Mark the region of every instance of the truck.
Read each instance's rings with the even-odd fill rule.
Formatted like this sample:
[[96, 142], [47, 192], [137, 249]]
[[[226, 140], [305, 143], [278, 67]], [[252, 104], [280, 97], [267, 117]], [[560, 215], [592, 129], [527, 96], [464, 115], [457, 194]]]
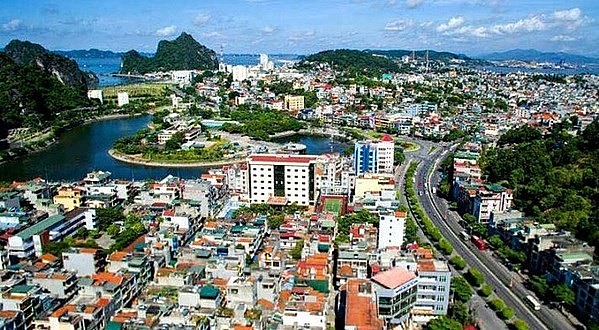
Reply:
[[471, 238], [471, 242], [480, 250], [484, 250], [486, 249], [486, 245], [485, 241], [481, 238], [475, 235], [472, 235]]

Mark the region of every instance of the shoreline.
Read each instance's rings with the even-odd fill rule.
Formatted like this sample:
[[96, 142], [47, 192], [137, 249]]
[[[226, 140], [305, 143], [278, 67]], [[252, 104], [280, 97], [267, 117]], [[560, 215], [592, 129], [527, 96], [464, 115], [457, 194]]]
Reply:
[[109, 149], [107, 152], [113, 159], [129, 164], [140, 165], [144, 166], [157, 167], [179, 168], [194, 167], [202, 167], [207, 168], [227, 165], [231, 165], [246, 162], [246, 159], [234, 159], [217, 161], [207, 162], [176, 163], [165, 163], [139, 159], [138, 157], [125, 155], [119, 153], [113, 149]]
[[139, 114], [109, 114], [100, 116], [92, 119], [88, 119], [84, 121], [79, 125], [70, 128], [62, 132], [58, 135], [53, 135], [50, 142], [41, 147], [33, 149], [27, 153], [6, 159], [0, 160], [0, 165], [12, 161], [34, 154], [45, 150], [51, 147], [58, 142], [60, 135], [69, 131], [75, 128], [101, 121], [118, 119], [127, 118], [132, 118], [147, 115], [151, 115], [151, 113], [141, 113]]

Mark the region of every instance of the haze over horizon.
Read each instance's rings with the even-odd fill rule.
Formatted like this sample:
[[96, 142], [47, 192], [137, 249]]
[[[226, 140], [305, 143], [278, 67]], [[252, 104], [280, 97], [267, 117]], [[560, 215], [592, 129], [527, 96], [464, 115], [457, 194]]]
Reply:
[[293, 1], [271, 0], [195, 1], [121, 1], [107, 0], [90, 5], [79, 1], [38, 1], [33, 6], [31, 1], [18, 0], [3, 4], [0, 16], [0, 44], [4, 45], [13, 39], [29, 40], [54, 50], [88, 49], [93, 48], [117, 51], [135, 50], [154, 53], [159, 40], [172, 39], [182, 32], [190, 33], [199, 42], [219, 52], [222, 46], [225, 53], [286, 53], [305, 54], [334, 48], [375, 49], [430, 49], [475, 55], [520, 48], [572, 53], [594, 57], [599, 56], [599, 33], [598, 24], [599, 8], [594, 0], [562, 1], [529, 1], [525, 4], [508, 0], [373, 0]]

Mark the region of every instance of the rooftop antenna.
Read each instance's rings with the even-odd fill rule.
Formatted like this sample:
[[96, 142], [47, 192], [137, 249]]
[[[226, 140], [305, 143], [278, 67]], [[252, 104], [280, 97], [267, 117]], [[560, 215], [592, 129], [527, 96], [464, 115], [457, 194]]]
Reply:
[[415, 59], [415, 50], [413, 50], [412, 53], [412, 61], [416, 60]]

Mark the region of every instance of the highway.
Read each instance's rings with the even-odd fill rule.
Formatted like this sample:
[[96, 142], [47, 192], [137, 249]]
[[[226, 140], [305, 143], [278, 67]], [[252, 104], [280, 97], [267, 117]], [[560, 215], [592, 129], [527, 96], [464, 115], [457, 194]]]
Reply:
[[571, 323], [560, 313], [543, 306], [540, 311], [535, 311], [524, 302], [524, 297], [531, 293], [521, 284], [522, 280], [487, 253], [478, 250], [469, 242], [463, 241], [458, 235], [462, 229], [458, 223], [459, 216], [454, 212], [450, 212], [442, 199], [432, 194], [430, 188], [436, 186], [439, 178], [435, 175], [438, 163], [446, 154], [449, 146], [437, 149], [424, 158], [417, 168], [416, 175], [418, 197], [424, 210], [439, 229], [444, 237], [452, 244], [456, 252], [462, 256], [469, 266], [478, 268], [484, 275], [485, 279], [495, 290], [496, 295], [502, 299], [516, 312], [516, 316], [527, 322], [531, 329], [556, 329], [563, 330], [574, 329]]
[[[396, 183], [396, 190], [402, 192], [400, 195], [400, 203], [403, 205], [408, 205], [406, 197], [404, 183], [405, 185], [405, 176], [410, 163], [423, 161], [431, 157], [428, 153], [433, 153], [435, 149], [440, 147], [432, 142], [408, 139], [408, 141], [419, 144], [421, 148], [417, 150], [409, 152], [405, 152], [406, 160], [399, 166], [395, 169]], [[468, 305], [471, 309], [478, 325], [482, 329], [507, 330], [507, 326], [487, 304], [478, 295], [474, 294]], [[418, 225], [417, 234], [421, 242], [432, 244], [427, 236], [423, 233], [422, 228]], [[460, 273], [452, 268], [452, 276], [456, 276]], [[413, 214], [410, 215], [414, 218]]]

